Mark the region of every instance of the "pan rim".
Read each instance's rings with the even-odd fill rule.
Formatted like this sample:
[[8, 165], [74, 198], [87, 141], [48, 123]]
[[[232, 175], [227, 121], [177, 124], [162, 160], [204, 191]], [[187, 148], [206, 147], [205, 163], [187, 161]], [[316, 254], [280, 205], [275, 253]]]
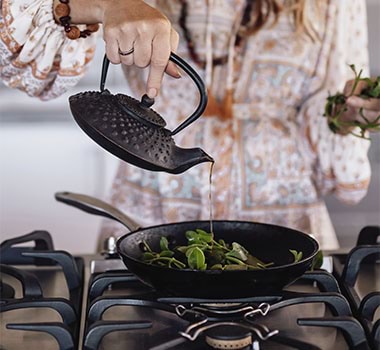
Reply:
[[306, 258], [301, 259], [300, 261], [282, 265], [270, 267], [264, 269], [250, 270], [207, 270], [185, 269], [177, 269], [148, 264], [143, 261], [122, 253], [120, 246], [127, 237], [145, 230], [156, 229], [180, 224], [203, 223], [209, 223], [209, 220], [190, 220], [188, 221], [184, 221], [168, 223], [139, 228], [129, 232], [119, 237], [116, 242], [117, 253], [121, 257], [126, 256], [129, 260], [146, 265], [159, 270], [172, 270], [184, 272], [196, 272], [210, 274], [217, 274], [223, 272], [223, 274], [228, 273], [245, 273], [250, 272], [261, 273], [267, 271], [272, 271], [281, 270], [287, 267], [294, 267], [308, 263], [315, 258], [320, 248], [317, 240], [310, 235], [301, 231], [291, 228], [273, 224], [252, 221], [234, 220], [213, 220], [212, 223], [223, 223], [252, 224], [274, 228], [285, 229], [293, 232], [308, 239], [313, 245], [313, 251], [311, 255]]

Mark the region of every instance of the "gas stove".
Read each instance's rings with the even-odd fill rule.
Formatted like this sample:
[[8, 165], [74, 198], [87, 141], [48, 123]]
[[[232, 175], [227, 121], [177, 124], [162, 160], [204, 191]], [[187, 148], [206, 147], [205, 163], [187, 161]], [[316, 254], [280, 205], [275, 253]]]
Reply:
[[380, 348], [380, 246], [378, 242], [380, 227], [365, 227], [359, 234], [357, 245], [350, 252], [335, 252], [324, 257], [325, 267], [331, 262], [330, 272], [324, 269], [307, 272], [298, 280], [278, 294], [232, 299], [201, 299], [164, 295], [144, 284], [128, 271], [112, 249], [114, 242], [109, 242], [109, 249], [102, 255], [73, 256], [65, 251], [55, 250], [50, 234], [45, 231], [38, 231], [3, 242], [0, 247], [1, 279], [0, 321], [1, 325], [0, 349], [13, 350], [42, 347], [46, 350], [55, 349], [67, 350], [72, 349], [90, 350], [101, 349], [148, 349], [153, 350], [176, 349], [308, 349], [367, 349], [376, 350]]

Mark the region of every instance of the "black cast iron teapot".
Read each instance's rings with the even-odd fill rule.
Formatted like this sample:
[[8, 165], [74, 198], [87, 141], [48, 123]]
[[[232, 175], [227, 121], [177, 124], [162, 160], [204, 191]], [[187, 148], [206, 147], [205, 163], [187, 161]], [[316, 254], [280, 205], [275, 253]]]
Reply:
[[96, 91], [81, 92], [69, 98], [70, 108], [75, 120], [87, 135], [106, 150], [125, 161], [141, 168], [153, 171], [164, 171], [169, 173], [178, 174], [197, 164], [204, 162], [213, 162], [212, 158], [199, 148], [193, 148], [187, 149], [176, 146], [172, 136], [182, 130], [201, 116], [207, 104], [207, 94], [203, 82], [195, 70], [182, 59], [171, 52], [170, 60], [183, 69], [194, 81], [200, 92], [200, 101], [196, 110], [173, 131], [166, 129], [166, 122], [160, 115], [150, 108], [155, 101], [145, 94], [140, 101], [123, 94], [112, 95], [105, 87], [105, 83], [108, 69], [110, 63], [106, 56], [104, 58], [101, 77], [100, 92]]

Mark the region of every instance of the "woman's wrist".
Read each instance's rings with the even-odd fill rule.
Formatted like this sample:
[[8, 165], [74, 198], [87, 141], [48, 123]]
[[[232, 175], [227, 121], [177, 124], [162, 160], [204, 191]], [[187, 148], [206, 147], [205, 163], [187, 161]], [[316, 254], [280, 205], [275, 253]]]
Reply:
[[[98, 30], [99, 24], [103, 22], [104, 14], [104, 10], [113, 0], [104, 1], [106, 0], [92, 0], [90, 9], [88, 6], [88, 0], [53, 0], [53, 14], [55, 21], [63, 27], [67, 37], [73, 40], [87, 37]], [[82, 31], [78, 25], [86, 25], [85, 29]], [[134, 1], [136, 0], [129, 0]]]
[[103, 19], [104, 7], [107, 1], [101, 0], [91, 0], [91, 3], [87, 0], [73, 0], [70, 2], [71, 8], [71, 13], [72, 23], [77, 24], [93, 24], [102, 23]]
[[[71, 0], [70, 5], [71, 13], [70, 11], [71, 23], [76, 24], [96, 24], [103, 23], [104, 13], [107, 7], [112, 6], [112, 2], [115, 0], [91, 0], [91, 2], [88, 0]], [[142, 0], [123, 0], [124, 3], [136, 3], [143, 2]], [[53, 9], [61, 2], [59, 0], [53, 0]], [[54, 15], [56, 21], [59, 19]]]

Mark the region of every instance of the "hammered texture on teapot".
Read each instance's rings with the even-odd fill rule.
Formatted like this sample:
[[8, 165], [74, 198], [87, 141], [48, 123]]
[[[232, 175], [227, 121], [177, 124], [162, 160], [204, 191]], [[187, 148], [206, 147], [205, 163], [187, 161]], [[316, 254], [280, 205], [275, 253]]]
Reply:
[[[85, 104], [86, 114], [83, 118], [84, 122], [86, 123], [111, 141], [123, 148], [127, 149], [138, 157], [152, 159], [158, 162], [167, 164], [171, 163], [170, 150], [175, 144], [170, 134], [170, 131], [163, 128], [166, 124], [165, 120], [157, 113], [141, 114], [140, 109], [137, 105], [141, 102], [133, 98], [122, 94], [112, 95], [107, 90], [101, 93], [93, 91], [80, 93], [74, 96], [70, 97], [70, 102], [74, 103], [78, 106]], [[123, 108], [123, 104], [128, 105], [128, 109], [133, 113], [138, 115], [138, 118], [131, 116], [127, 109]], [[98, 104], [100, 96], [102, 100], [102, 104]], [[132, 108], [135, 104], [137, 108]]]

